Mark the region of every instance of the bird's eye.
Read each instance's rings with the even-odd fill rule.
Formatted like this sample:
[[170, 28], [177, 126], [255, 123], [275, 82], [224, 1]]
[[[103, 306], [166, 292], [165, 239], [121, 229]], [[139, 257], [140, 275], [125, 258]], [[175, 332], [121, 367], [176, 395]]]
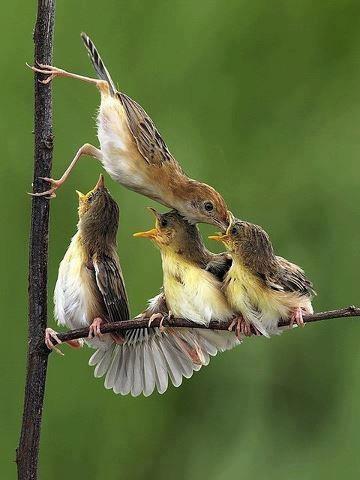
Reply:
[[230, 231], [230, 234], [234, 236], [235, 235], [238, 233], [238, 230], [236, 226], [233, 226]]
[[166, 219], [162, 218], [160, 222], [161, 227], [165, 228], [166, 227], [168, 226], [168, 221]]
[[214, 208], [213, 203], [209, 201], [207, 202], [205, 202], [204, 207], [206, 211], [211, 212]]

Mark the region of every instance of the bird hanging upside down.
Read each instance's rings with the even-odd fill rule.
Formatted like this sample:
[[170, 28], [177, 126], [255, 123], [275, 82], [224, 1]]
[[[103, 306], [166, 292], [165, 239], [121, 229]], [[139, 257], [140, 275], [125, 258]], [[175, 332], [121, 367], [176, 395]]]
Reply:
[[231, 254], [232, 264], [225, 276], [223, 290], [229, 303], [234, 310], [242, 314], [239, 320], [242, 332], [247, 333], [250, 325], [266, 336], [279, 332], [278, 324], [280, 320], [286, 320], [291, 318], [291, 327], [295, 323], [300, 326], [304, 326], [303, 314], [313, 314], [311, 301], [315, 292], [312, 285], [300, 267], [275, 254], [270, 240], [266, 232], [260, 227], [251, 223], [239, 220], [229, 214], [230, 224], [225, 235], [209, 236], [210, 239], [223, 242]]
[[88, 144], [82, 146], [63, 175], [59, 180], [44, 178], [52, 185], [50, 189], [41, 193], [35, 193], [36, 196], [55, 196], [55, 191], [62, 185], [81, 156], [88, 155], [100, 161], [113, 179], [128, 188], [157, 201], [166, 206], [176, 209], [192, 223], [201, 222], [215, 225], [224, 230], [228, 227], [227, 207], [221, 195], [214, 189], [208, 185], [189, 178], [172, 155], [153, 122], [140, 105], [122, 92], [118, 92], [99, 54], [90, 38], [83, 32], [82, 37], [99, 79], [85, 77], [48, 65], [41, 65], [30, 67], [34, 71], [49, 76], [41, 82], [46, 84], [57, 77], [68, 77], [95, 84], [101, 93], [101, 101], [97, 120], [100, 149]]

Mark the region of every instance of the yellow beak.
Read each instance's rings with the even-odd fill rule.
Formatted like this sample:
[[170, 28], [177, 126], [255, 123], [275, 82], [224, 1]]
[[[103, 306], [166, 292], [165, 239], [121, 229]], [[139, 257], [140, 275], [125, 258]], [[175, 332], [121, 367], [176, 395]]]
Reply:
[[135, 233], [134, 232], [133, 237], [140, 238], [154, 238], [157, 234], [158, 232], [156, 228], [152, 229], [147, 231]]
[[208, 238], [212, 240], [214, 240], [216, 241], [225, 243], [228, 239], [228, 235], [224, 234], [226, 235], [217, 235], [209, 236]]
[[78, 196], [80, 201], [83, 201], [86, 197], [86, 195], [81, 192], [77, 190], [76, 191], [76, 192]]

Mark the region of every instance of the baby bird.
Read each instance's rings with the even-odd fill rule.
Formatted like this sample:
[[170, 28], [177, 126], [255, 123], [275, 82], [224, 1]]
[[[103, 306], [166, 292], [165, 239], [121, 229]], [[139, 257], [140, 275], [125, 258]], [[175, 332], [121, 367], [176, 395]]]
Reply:
[[[208, 251], [203, 243], [197, 226], [189, 223], [175, 210], [160, 215], [155, 209], [150, 209], [156, 217], [156, 223], [155, 228], [148, 231], [134, 234], [135, 237], [142, 237], [151, 239], [160, 250], [163, 270], [163, 287], [167, 305], [171, 312], [176, 317], [185, 318], [207, 326], [211, 320], [225, 320], [233, 317], [233, 312], [224, 295], [221, 288], [221, 278], [224, 274], [224, 269], [229, 269], [229, 259], [224, 255], [217, 256]], [[220, 268], [214, 268], [218, 260]]]
[[164, 282], [163, 291], [149, 302], [149, 308], [139, 316], [150, 318], [149, 327], [125, 332], [125, 342], [121, 345], [101, 346], [90, 359], [89, 364], [95, 366], [95, 376], [100, 377], [105, 375], [105, 387], [111, 389], [116, 393], [149, 396], [156, 388], [161, 395], [168, 389], [169, 379], [176, 388], [181, 384], [183, 378], [189, 378], [193, 373], [209, 363], [210, 357], [237, 345], [241, 342], [233, 333], [191, 328], [151, 328], [151, 322], [154, 318], [174, 315], [178, 317], [187, 318], [201, 324], [207, 324], [213, 319], [226, 319], [232, 317], [232, 312], [221, 290], [221, 281], [232, 262], [226, 254], [215, 255], [208, 251], [203, 244], [197, 227], [188, 223], [180, 214], [174, 211], [161, 214], [150, 208], [156, 218], [156, 228], [147, 232], [141, 232], [133, 236], [151, 238], [160, 248], [163, 262]]
[[238, 321], [241, 325], [241, 331], [245, 334], [250, 334], [249, 324], [265, 336], [278, 332], [278, 321], [291, 318], [291, 325], [295, 322], [299, 325], [303, 325], [303, 313], [308, 314], [314, 313], [311, 302], [314, 293], [312, 283], [308, 280], [300, 267], [275, 254], [269, 237], [265, 231], [259, 226], [233, 218], [230, 214], [231, 222], [225, 234], [208, 237], [214, 240], [223, 242], [231, 253], [232, 264], [225, 276], [223, 290], [232, 309], [240, 314]]
[[189, 178], [172, 155], [153, 122], [141, 106], [124, 93], [118, 91], [94, 44], [86, 34], [82, 33], [82, 37], [99, 80], [85, 77], [48, 65], [41, 65], [30, 67], [33, 71], [49, 75], [42, 83], [46, 84], [56, 77], [69, 77], [95, 84], [100, 91], [101, 101], [97, 120], [100, 149], [88, 144], [82, 146], [65, 172], [59, 180], [43, 178], [53, 186], [48, 190], [34, 195], [55, 196], [55, 191], [62, 185], [81, 156], [88, 155], [100, 161], [113, 179], [128, 188], [159, 202], [164, 205], [176, 209], [191, 222], [201, 222], [215, 225], [224, 230], [228, 227], [227, 207], [221, 195], [214, 189], [208, 185]]
[[[90, 325], [88, 344], [94, 347], [115, 342], [122, 342], [123, 338], [116, 333], [109, 335], [101, 335], [100, 327], [103, 322], [111, 322], [129, 319], [128, 301], [116, 247], [116, 237], [119, 219], [119, 208], [105, 187], [103, 176], [101, 175], [93, 190], [84, 195], [79, 191], [79, 214], [78, 231], [74, 236], [60, 265], [54, 294], [55, 314], [58, 324], [65, 325], [71, 329], [82, 328]], [[51, 329], [46, 329], [45, 342], [49, 349], [54, 348], [54, 341], [60, 343], [56, 333]], [[72, 346], [77, 346], [73, 341]]]

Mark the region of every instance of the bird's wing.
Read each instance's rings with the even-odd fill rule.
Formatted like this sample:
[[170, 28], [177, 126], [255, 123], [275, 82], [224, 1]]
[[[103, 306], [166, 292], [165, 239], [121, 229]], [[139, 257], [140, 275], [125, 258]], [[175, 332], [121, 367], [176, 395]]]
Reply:
[[232, 263], [232, 259], [229, 253], [223, 252], [225, 253], [215, 254], [211, 255], [210, 259], [206, 266], [206, 270], [213, 274], [218, 280], [222, 282], [226, 274], [230, 268]]
[[277, 256], [277, 266], [268, 274], [264, 274], [264, 280], [267, 286], [273, 290], [298, 293], [301, 295], [314, 295], [315, 293], [312, 283], [306, 276], [303, 270], [298, 266], [281, 257]]
[[105, 254], [100, 256], [94, 256], [93, 261], [95, 272], [95, 277], [97, 286], [101, 294], [108, 313], [108, 321], [112, 322], [128, 320], [130, 316], [127, 296], [121, 268], [118, 262]]
[[125, 94], [123, 93], [118, 93], [119, 98], [125, 110], [127, 117], [128, 125], [135, 140], [140, 153], [149, 164], [160, 165], [166, 162], [171, 162], [177, 165], [180, 170], [180, 167], [170, 152], [166, 144], [151, 119], [140, 105]]

